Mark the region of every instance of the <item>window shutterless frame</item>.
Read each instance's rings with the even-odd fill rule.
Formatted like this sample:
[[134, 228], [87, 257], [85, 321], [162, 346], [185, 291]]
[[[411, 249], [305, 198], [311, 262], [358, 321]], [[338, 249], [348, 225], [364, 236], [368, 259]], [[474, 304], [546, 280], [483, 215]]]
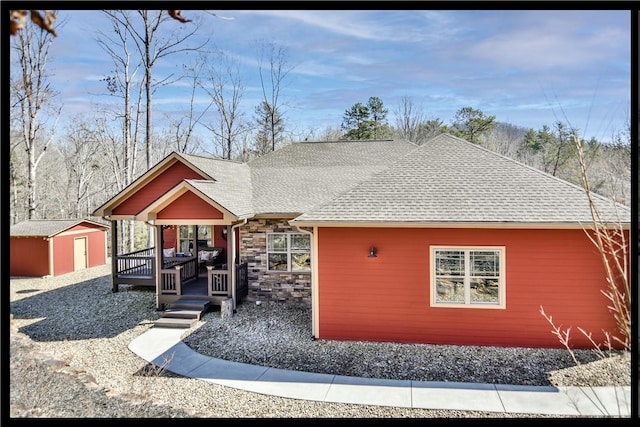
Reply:
[[299, 233], [267, 233], [267, 270], [273, 272], [310, 272], [310, 257], [311, 240], [309, 234]]
[[506, 250], [504, 246], [430, 246], [430, 307], [465, 308], [506, 309]]

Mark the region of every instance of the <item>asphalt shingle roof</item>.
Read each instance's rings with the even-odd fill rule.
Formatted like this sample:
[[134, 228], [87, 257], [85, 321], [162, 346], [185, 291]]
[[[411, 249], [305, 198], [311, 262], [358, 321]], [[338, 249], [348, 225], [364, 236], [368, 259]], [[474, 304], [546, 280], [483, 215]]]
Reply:
[[[587, 197], [582, 188], [453, 136], [444, 134], [429, 141], [383, 170], [368, 177], [354, 187], [320, 206], [305, 212], [295, 220], [303, 222], [406, 222], [541, 223], [591, 223], [591, 216]], [[595, 194], [594, 198], [607, 221], [617, 222], [617, 217], [627, 224], [630, 220], [630, 209]]]
[[187, 180], [191, 185], [235, 215], [242, 218], [252, 216], [254, 212], [252, 207], [251, 198], [251, 175], [248, 165], [238, 162], [220, 159], [215, 159], [181, 153], [179, 155], [208, 175], [212, 177], [214, 181], [206, 180]]
[[109, 225], [101, 224], [90, 220], [68, 219], [49, 219], [45, 220], [27, 220], [10, 226], [10, 236], [35, 237], [52, 237], [76, 225], [84, 222], [108, 229]]
[[286, 213], [299, 214], [329, 201], [342, 192], [347, 190], [370, 175], [383, 169], [392, 162], [414, 150], [417, 146], [411, 142], [400, 140], [374, 140], [368, 141], [316, 142], [303, 142], [291, 144], [248, 163], [251, 173], [253, 207], [256, 213]]
[[[468, 223], [583, 224], [592, 222], [587, 196], [580, 187], [451, 135], [442, 134], [419, 146], [404, 140], [309, 142], [294, 143], [246, 163], [179, 153], [174, 153], [209, 176], [213, 180], [185, 180], [192, 186], [239, 218], [249, 218], [256, 215], [270, 214], [293, 218], [300, 223]], [[598, 195], [592, 195], [605, 222], [629, 224], [631, 212], [629, 208]]]

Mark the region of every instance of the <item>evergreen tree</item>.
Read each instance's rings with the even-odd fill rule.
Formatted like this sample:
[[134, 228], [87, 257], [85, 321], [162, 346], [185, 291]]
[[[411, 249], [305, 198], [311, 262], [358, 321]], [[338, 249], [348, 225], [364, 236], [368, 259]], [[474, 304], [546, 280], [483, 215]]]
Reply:
[[481, 110], [470, 107], [464, 107], [457, 111], [452, 122], [451, 133], [468, 141], [476, 144], [480, 142], [479, 137], [484, 135], [492, 131], [496, 127], [497, 123], [494, 116], [486, 116]]
[[387, 122], [387, 117], [388, 109], [384, 108], [383, 101], [377, 97], [370, 97], [366, 106], [361, 103], [356, 103], [349, 109], [345, 111], [341, 128], [345, 133], [344, 138], [351, 140], [376, 139], [388, 138], [393, 134]]

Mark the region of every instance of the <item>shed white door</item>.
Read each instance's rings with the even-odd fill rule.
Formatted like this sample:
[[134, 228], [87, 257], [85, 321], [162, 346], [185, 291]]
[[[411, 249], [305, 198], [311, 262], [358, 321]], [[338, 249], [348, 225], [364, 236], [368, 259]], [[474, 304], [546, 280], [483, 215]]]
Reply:
[[74, 238], [74, 271], [82, 270], [87, 268], [87, 237], [83, 237], [79, 238]]

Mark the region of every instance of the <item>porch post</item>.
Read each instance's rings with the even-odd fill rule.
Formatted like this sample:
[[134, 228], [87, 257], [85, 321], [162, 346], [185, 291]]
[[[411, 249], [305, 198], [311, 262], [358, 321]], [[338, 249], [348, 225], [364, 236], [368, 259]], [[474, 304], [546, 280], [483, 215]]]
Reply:
[[162, 225], [153, 225], [153, 227], [156, 245], [155, 246], [155, 266], [154, 270], [155, 276], [156, 298], [156, 309], [161, 310], [162, 308], [160, 302], [161, 288], [161, 284], [162, 276], [161, 271], [163, 267], [162, 262], [163, 257], [162, 248], [162, 238], [161, 240]]
[[118, 292], [119, 286], [117, 281], [117, 277], [118, 245], [118, 241], [117, 237], [118, 233], [117, 222], [116, 220], [111, 220], [111, 249], [112, 271], [112, 292]]
[[233, 303], [233, 309], [235, 313], [236, 307], [236, 267], [235, 263], [236, 255], [236, 251], [235, 230], [231, 227], [227, 226], [227, 234], [230, 238], [231, 251], [227, 251], [227, 265], [230, 270], [231, 282], [231, 295]]

